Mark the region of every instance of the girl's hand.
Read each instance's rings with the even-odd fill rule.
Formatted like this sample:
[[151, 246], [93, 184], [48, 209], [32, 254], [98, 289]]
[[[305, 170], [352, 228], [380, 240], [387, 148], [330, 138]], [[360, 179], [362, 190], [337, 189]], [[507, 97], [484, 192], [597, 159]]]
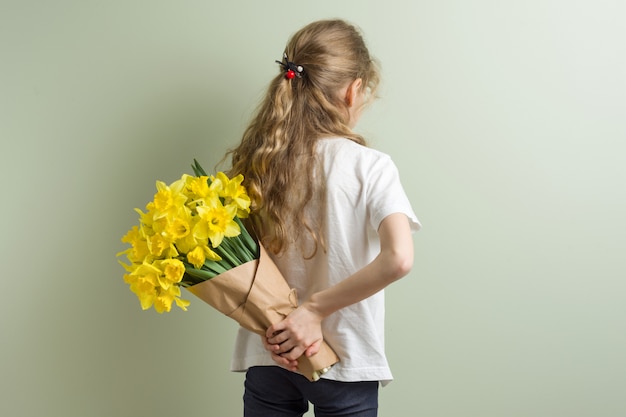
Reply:
[[279, 348], [279, 345], [272, 345], [268, 343], [268, 339], [264, 336], [261, 336], [264, 345], [266, 350], [270, 351], [272, 359], [280, 366], [294, 372], [298, 371], [298, 360], [290, 360], [273, 352], [275, 349]]
[[318, 352], [323, 339], [321, 327], [322, 317], [311, 309], [305, 302], [295, 310], [290, 313], [284, 320], [271, 326], [267, 331], [264, 340], [264, 344], [267, 350], [271, 352], [273, 360], [283, 367], [292, 370], [297, 370], [297, 359], [303, 354], [311, 356]]

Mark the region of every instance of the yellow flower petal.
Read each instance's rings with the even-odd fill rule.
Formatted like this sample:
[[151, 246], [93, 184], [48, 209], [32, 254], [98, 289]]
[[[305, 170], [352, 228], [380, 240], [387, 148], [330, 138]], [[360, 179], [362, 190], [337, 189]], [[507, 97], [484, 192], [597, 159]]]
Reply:
[[205, 252], [200, 246], [198, 246], [195, 248], [187, 254], [187, 261], [192, 264], [195, 268], [200, 269], [204, 263], [206, 259]]
[[175, 298], [175, 301], [176, 305], [184, 311], [187, 311], [187, 307], [191, 304], [190, 303], [188, 300], [184, 300], [179, 298]]
[[142, 294], [138, 294], [138, 299], [139, 298], [142, 309], [145, 310], [149, 309], [154, 304], [155, 298], [156, 300], [155, 294], [147, 293], [140, 293]]

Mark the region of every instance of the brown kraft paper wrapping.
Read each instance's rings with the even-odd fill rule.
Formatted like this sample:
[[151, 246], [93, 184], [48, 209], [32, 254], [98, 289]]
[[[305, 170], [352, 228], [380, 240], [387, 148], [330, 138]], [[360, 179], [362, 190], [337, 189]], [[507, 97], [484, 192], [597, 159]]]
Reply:
[[[283, 319], [297, 307], [297, 297], [294, 289], [290, 288], [282, 275], [263, 247], [259, 245], [260, 255], [258, 260], [251, 261], [230, 270], [202, 283], [186, 288], [193, 294], [224, 314], [238, 322], [243, 327], [260, 335], [265, 335], [267, 328]], [[298, 360], [298, 371], [310, 380], [315, 382], [323, 371], [339, 361], [338, 355], [323, 341], [318, 353], [310, 357], [301, 356]]]

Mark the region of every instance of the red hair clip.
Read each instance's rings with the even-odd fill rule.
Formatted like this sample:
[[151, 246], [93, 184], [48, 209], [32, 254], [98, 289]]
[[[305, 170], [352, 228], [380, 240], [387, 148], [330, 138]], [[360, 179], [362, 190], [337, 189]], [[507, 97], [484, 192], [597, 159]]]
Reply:
[[303, 67], [292, 62], [288, 60], [288, 57], [286, 53], [284, 53], [283, 60], [285, 62], [278, 61], [274, 61], [282, 67], [285, 72], [285, 77], [290, 80], [296, 77], [301, 78], [303, 73]]

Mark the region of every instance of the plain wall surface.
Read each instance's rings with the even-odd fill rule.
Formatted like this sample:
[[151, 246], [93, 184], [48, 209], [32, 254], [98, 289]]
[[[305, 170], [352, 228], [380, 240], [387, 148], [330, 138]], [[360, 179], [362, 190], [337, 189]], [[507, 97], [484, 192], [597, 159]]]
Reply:
[[622, 1], [538, 0], [525, 1], [263, 1], [0, 1], [0, 227], [3, 300], [0, 304], [0, 416], [130, 417], [141, 416], [240, 416], [243, 376], [228, 371], [236, 325], [187, 293], [191, 310], [160, 315], [152, 310], [144, 312], [124, 282], [115, 255], [126, 247], [119, 240], [138, 219], [132, 208], [143, 207], [154, 196], [156, 179], [170, 182], [189, 172], [193, 157], [210, 169], [239, 139], [250, 115], [276, 69], [288, 36], [305, 24], [318, 18], [342, 17], [362, 27], [371, 52], [383, 65], [382, 98], [366, 111], [357, 129], [369, 139], [372, 146], [390, 154], [400, 169], [403, 183], [424, 228], [415, 235], [416, 263], [411, 274], [387, 289], [387, 350], [396, 381], [382, 390], [380, 416], [475, 417], [609, 417], [626, 415], [626, 226], [626, 121], [626, 52], [625, 5]]

